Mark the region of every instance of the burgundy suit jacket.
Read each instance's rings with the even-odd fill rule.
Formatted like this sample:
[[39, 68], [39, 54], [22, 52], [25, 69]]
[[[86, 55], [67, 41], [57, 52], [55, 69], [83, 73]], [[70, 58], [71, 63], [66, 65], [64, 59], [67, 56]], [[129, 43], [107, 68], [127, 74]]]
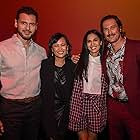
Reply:
[[[128, 109], [132, 114], [134, 116], [139, 119], [140, 119], [140, 41], [136, 40], [131, 40], [127, 38], [126, 41], [125, 51], [124, 55], [123, 70], [124, 85], [126, 92], [128, 96]], [[106, 60], [108, 48], [105, 48], [104, 60], [103, 63], [104, 71], [106, 71]], [[108, 78], [107, 76], [106, 78]]]

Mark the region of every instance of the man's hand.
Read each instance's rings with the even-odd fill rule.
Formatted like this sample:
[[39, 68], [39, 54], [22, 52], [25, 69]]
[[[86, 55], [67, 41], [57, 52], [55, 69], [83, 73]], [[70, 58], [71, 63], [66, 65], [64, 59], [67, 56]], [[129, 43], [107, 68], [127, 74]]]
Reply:
[[80, 54], [76, 54], [78, 55], [72, 55], [71, 59], [73, 62], [73, 63], [77, 64], [80, 58]]
[[4, 133], [4, 129], [3, 124], [0, 119], [0, 136]]

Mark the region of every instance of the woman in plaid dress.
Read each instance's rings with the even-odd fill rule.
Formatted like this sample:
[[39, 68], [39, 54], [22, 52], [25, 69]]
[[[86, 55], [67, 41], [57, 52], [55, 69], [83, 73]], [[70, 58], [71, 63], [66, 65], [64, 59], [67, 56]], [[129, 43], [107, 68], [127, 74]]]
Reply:
[[80, 57], [75, 73], [75, 78], [73, 92], [70, 105], [69, 125], [69, 129], [78, 132], [79, 140], [97, 140], [97, 136], [104, 128], [106, 124], [107, 115], [106, 100], [107, 91], [108, 87], [107, 88], [107, 83], [105, 80], [105, 74], [102, 72], [104, 71], [101, 64], [103, 48], [104, 46], [103, 38], [101, 34], [101, 33], [96, 30], [89, 30], [85, 35], [83, 40], [83, 44], [82, 51]]

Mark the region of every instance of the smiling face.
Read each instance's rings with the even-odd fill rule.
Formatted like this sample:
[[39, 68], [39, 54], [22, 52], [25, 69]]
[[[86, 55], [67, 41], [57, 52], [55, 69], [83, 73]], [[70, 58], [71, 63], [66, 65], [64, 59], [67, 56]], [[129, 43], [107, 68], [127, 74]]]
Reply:
[[33, 14], [29, 15], [24, 13], [22, 13], [19, 15], [19, 19], [17, 21], [15, 18], [15, 27], [17, 30], [17, 34], [20, 39], [25, 40], [30, 40], [34, 34], [37, 29], [37, 23], [35, 15], [31, 15]]
[[89, 51], [92, 56], [98, 56], [99, 55], [99, 51], [102, 43], [100, 39], [96, 34], [92, 33], [90, 33], [87, 37], [87, 46]]
[[116, 19], [111, 18], [113, 19], [108, 19], [104, 21], [102, 25], [103, 29], [104, 36], [106, 40], [110, 43], [114, 43], [118, 41], [121, 37], [121, 30], [115, 20]]
[[61, 37], [57, 42], [52, 45], [52, 53], [54, 54], [55, 58], [63, 58], [61, 59], [65, 58], [65, 57], [68, 52], [68, 46], [64, 37]]

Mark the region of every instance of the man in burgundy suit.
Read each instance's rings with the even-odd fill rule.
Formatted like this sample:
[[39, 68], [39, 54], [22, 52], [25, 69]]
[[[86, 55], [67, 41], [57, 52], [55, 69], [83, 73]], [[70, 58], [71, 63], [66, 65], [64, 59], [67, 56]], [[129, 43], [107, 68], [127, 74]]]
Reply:
[[109, 82], [108, 101], [108, 118], [109, 136], [110, 140], [123, 140], [127, 138], [127, 139], [132, 140], [140, 140], [140, 41], [132, 40], [128, 39], [123, 31], [122, 23], [118, 17], [114, 15], [107, 15], [101, 19], [101, 23], [100, 24], [101, 30], [104, 35], [105, 39], [108, 43], [106, 48], [105, 49], [104, 62], [103, 64], [107, 73], [107, 77]]

